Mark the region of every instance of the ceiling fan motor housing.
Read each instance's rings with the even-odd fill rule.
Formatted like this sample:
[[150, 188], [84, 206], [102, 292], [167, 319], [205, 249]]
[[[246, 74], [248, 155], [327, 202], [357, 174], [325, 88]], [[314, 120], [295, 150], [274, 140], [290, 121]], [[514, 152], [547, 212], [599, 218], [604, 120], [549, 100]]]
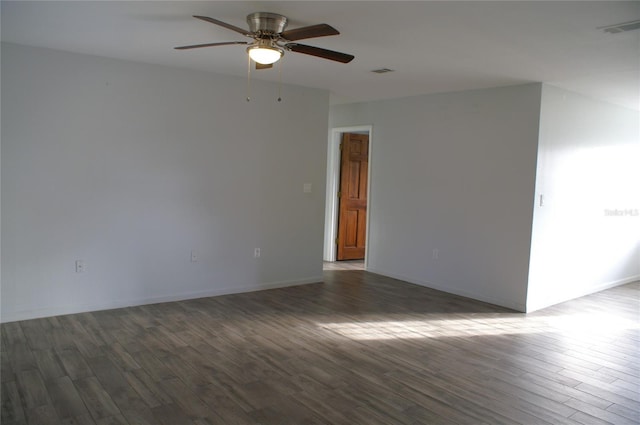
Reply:
[[247, 15], [247, 22], [251, 32], [258, 34], [263, 34], [276, 35], [284, 31], [284, 30], [287, 25], [288, 21], [287, 17], [278, 14], [266, 12], [258, 12]]

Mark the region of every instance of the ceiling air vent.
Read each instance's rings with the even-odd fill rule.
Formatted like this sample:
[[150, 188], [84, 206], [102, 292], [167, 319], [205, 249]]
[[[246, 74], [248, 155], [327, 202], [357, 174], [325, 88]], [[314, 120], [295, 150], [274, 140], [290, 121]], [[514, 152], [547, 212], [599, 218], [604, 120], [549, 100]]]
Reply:
[[635, 21], [627, 22], [619, 24], [604, 27], [600, 27], [603, 31], [608, 33], [613, 34], [630, 31], [640, 29], [640, 19]]
[[377, 69], [370, 71], [373, 73], [382, 74], [392, 72], [394, 72], [394, 70], [387, 68], [379, 68], [381, 69]]

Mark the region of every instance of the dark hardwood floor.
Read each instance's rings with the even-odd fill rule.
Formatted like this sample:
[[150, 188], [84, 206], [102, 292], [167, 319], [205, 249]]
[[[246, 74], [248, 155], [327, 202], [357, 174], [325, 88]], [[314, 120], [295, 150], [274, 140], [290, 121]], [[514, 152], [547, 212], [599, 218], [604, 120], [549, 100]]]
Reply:
[[259, 292], [56, 317], [3, 324], [1, 354], [2, 424], [172, 424], [370, 424], [640, 424], [639, 283], [630, 284], [527, 315], [356, 270], [325, 271], [325, 283]]

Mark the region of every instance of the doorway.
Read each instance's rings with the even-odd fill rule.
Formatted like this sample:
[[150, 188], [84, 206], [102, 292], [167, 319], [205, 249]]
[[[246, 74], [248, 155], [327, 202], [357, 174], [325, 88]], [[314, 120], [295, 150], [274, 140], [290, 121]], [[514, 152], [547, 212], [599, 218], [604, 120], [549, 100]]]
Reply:
[[336, 240], [337, 250], [336, 260], [340, 261], [347, 260], [364, 260], [366, 243], [366, 227], [368, 168], [369, 136], [365, 133], [343, 133], [340, 148], [341, 154], [338, 199], [338, 235]]
[[[325, 219], [325, 234], [323, 258], [324, 262], [335, 262], [338, 258], [338, 245], [340, 241], [338, 237], [341, 223], [340, 217], [341, 201], [344, 197], [339, 198], [341, 179], [342, 153], [340, 146], [346, 134], [361, 135], [356, 137], [359, 141], [360, 146], [355, 149], [357, 153], [353, 156], [362, 158], [362, 139], [368, 139], [367, 150], [368, 160], [364, 162], [357, 160], [349, 166], [354, 170], [358, 169], [357, 178], [352, 179], [352, 196], [354, 187], [357, 185], [358, 196], [364, 191], [367, 200], [358, 199], [356, 208], [347, 213], [350, 217], [346, 219], [356, 226], [351, 228], [351, 233], [345, 237], [349, 239], [347, 245], [355, 247], [360, 244], [360, 252], [352, 251], [344, 259], [364, 257], [364, 269], [367, 265], [369, 240], [369, 224], [371, 212], [369, 206], [370, 202], [368, 194], [370, 192], [371, 166], [372, 126], [368, 126], [344, 127], [333, 128], [330, 133], [328, 151], [326, 204]], [[341, 225], [345, 224], [344, 216]]]

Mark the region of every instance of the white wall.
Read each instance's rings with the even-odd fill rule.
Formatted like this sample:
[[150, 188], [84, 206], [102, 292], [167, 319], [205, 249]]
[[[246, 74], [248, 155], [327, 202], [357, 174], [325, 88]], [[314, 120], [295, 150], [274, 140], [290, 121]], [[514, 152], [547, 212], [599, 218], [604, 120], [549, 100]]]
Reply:
[[[375, 136], [372, 147], [371, 170], [368, 270], [400, 279], [524, 311], [526, 304], [529, 252], [533, 209], [541, 84], [415, 97], [331, 107], [330, 127], [372, 125]], [[438, 250], [438, 258], [434, 260], [434, 250]]]
[[[245, 102], [245, 79], [22, 46], [2, 44], [2, 256], [1, 317], [3, 321], [250, 290], [315, 281], [322, 279], [322, 256], [328, 92], [284, 85], [282, 103], [277, 103], [277, 85], [254, 81], [251, 103]], [[86, 261], [85, 273], [75, 273], [75, 260]], [[254, 247], [262, 248], [261, 259], [253, 259]], [[312, 183], [312, 193], [303, 193], [303, 183]], [[191, 249], [197, 250], [198, 262], [190, 262]]]
[[[540, 133], [536, 189], [538, 201], [535, 208], [527, 309], [531, 311], [613, 286], [640, 279], [640, 116], [638, 112], [595, 100], [545, 84], [542, 93]], [[539, 195], [544, 197], [544, 206], [539, 205]]]

